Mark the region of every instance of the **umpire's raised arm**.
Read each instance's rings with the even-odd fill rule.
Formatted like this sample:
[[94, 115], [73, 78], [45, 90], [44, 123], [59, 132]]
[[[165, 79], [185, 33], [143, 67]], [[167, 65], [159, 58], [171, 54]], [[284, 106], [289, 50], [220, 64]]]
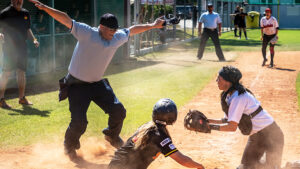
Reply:
[[130, 32], [130, 36], [132, 36], [136, 34], [138, 34], [152, 29], [159, 28], [163, 28], [163, 23], [164, 25], [165, 20], [159, 18], [155, 20], [156, 21], [150, 24], [144, 24], [134, 25], [129, 28]]
[[70, 29], [71, 29], [72, 25], [72, 20], [67, 14], [67, 13], [60, 11], [43, 4], [43, 3], [40, 2], [36, 0], [28, 0], [29, 2], [34, 3], [37, 8], [46, 12], [47, 13], [56, 20]]

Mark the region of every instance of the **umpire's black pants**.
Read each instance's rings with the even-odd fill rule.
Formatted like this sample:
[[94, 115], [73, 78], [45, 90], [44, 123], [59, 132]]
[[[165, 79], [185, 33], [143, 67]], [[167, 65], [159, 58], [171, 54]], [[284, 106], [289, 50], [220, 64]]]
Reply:
[[[261, 168], [268, 169], [280, 169], [281, 167], [282, 154], [283, 150], [284, 140], [284, 136], [281, 130], [278, 125], [274, 122], [273, 123], [260, 131], [250, 136], [247, 144], [244, 151], [241, 163], [244, 165], [244, 169], [257, 169]], [[266, 164], [262, 165], [259, 162], [264, 153], [266, 153]]]
[[198, 49], [198, 56], [197, 54], [198, 59], [200, 59], [204, 56], [203, 55], [207, 40], [210, 38], [211, 38], [213, 42], [215, 47], [216, 53], [220, 61], [224, 61], [225, 59], [220, 45], [218, 31], [217, 33], [217, 29], [212, 30], [210, 29], [204, 28], [204, 30], [201, 36], [200, 43], [200, 45]]
[[81, 146], [79, 140], [81, 136], [85, 131], [88, 123], [87, 118], [87, 111], [91, 101], [95, 102], [105, 113], [109, 114], [108, 125], [107, 129], [102, 130], [104, 134], [112, 137], [116, 137], [120, 134], [122, 127], [124, 118], [126, 117], [126, 111], [122, 103], [118, 100], [113, 91], [107, 79], [100, 80], [102, 81], [91, 83], [82, 83], [74, 84], [70, 85], [68, 93], [69, 105], [69, 109], [71, 113], [71, 121], [66, 131], [64, 144], [66, 149], [77, 149]]

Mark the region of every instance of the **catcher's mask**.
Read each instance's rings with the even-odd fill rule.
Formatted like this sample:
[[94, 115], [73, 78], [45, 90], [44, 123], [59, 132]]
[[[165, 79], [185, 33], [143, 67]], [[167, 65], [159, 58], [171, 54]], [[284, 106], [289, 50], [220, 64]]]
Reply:
[[163, 122], [167, 124], [165, 125], [172, 125], [177, 119], [177, 109], [176, 105], [172, 100], [167, 98], [162, 98], [164, 99], [160, 99], [154, 106], [152, 114], [152, 119], [155, 123], [159, 123]]
[[242, 74], [241, 74], [240, 70], [232, 66], [225, 66], [219, 71], [219, 75], [225, 80], [232, 83], [234, 86], [234, 84], [238, 84], [241, 78], [242, 78]]

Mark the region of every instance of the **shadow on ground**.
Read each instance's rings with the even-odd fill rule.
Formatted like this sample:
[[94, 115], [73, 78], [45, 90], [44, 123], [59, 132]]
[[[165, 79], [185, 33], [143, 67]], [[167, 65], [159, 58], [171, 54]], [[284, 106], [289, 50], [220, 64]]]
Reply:
[[5, 109], [11, 111], [11, 112], [7, 114], [12, 116], [21, 115], [37, 115], [43, 117], [49, 117], [49, 115], [51, 112], [51, 110], [44, 110], [42, 111], [35, 108], [31, 106], [22, 106], [24, 107], [20, 110], [21, 109]]

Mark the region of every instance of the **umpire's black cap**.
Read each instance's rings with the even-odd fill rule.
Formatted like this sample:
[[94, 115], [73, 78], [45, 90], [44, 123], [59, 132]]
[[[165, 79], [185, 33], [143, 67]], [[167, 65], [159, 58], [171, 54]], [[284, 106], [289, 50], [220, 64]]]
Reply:
[[118, 23], [118, 21], [115, 15], [108, 13], [104, 14], [103, 14], [100, 19], [100, 24], [109, 28], [113, 29], [117, 29], [119, 28]]
[[210, 2], [208, 2], [207, 7], [210, 7], [214, 5]]

